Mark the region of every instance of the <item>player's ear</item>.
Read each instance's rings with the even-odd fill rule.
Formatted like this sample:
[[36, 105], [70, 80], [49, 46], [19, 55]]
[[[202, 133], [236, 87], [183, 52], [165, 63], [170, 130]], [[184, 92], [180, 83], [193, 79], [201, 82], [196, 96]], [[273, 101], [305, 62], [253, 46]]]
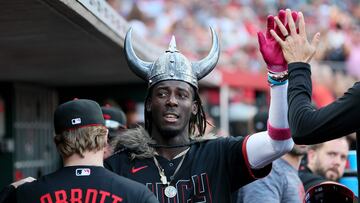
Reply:
[[107, 140], [108, 140], [109, 134], [109, 129], [106, 129], [106, 137], [105, 135], [106, 139]]
[[192, 105], [192, 114], [195, 115], [198, 113], [198, 102], [196, 101], [194, 101]]
[[315, 158], [316, 154], [316, 150], [312, 149], [308, 149], [307, 154], [307, 159], [309, 164], [311, 162], [312, 163]]

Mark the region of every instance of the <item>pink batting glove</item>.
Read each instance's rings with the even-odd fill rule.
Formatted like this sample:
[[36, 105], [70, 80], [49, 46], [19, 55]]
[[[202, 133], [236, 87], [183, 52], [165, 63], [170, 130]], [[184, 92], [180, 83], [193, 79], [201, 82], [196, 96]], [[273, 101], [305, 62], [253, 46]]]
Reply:
[[[264, 60], [268, 67], [268, 71], [275, 73], [283, 72], [288, 70], [287, 63], [283, 55], [281, 47], [272, 36], [269, 31], [273, 29], [282, 39], [285, 39], [281, 32], [279, 28], [275, 25], [274, 16], [270, 15], [267, 19], [267, 25], [266, 36], [261, 32], [257, 32], [258, 38], [259, 48]], [[289, 33], [290, 33], [288, 26], [286, 22], [286, 13], [284, 10], [280, 10], [278, 14], [279, 19], [286, 27]], [[297, 12], [292, 12], [292, 17], [296, 23], [297, 17]]]

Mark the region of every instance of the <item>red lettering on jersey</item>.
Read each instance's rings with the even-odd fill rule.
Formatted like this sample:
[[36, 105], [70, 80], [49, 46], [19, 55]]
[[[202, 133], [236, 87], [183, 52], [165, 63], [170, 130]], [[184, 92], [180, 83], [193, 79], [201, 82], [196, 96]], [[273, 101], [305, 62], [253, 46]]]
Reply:
[[[54, 192], [55, 198], [55, 203], [105, 203], [107, 199], [111, 197], [112, 199], [112, 203], [118, 203], [123, 201], [123, 198], [106, 191], [94, 189], [87, 189], [86, 192], [81, 189], [77, 188], [70, 190], [70, 198], [68, 202], [68, 199], [67, 194], [65, 190], [59, 190]], [[51, 198], [50, 192], [46, 194], [41, 196], [40, 199], [40, 203], [53, 203], [52, 196]], [[85, 194], [85, 201], [83, 201], [84, 197]], [[96, 200], [101, 199], [98, 201]]]
[[100, 201], [100, 203], [104, 203], [107, 196], [110, 196], [110, 193], [105, 191], [100, 190], [100, 192], [99, 192], [101, 196]]
[[113, 203], [121, 202], [124, 200], [122, 198], [117, 196], [113, 194], [112, 196], [113, 200]]
[[69, 203], [66, 201], [67, 199], [66, 191], [64, 190], [57, 190], [59, 191], [55, 191], [55, 195], [56, 203]]
[[71, 195], [70, 202], [73, 203], [82, 203], [82, 190], [80, 189], [71, 189]]
[[85, 203], [90, 203], [90, 199], [91, 201], [91, 203], [96, 203], [97, 195], [98, 193], [96, 189], [88, 189], [86, 193]]
[[41, 196], [40, 199], [40, 203], [53, 203], [53, 202], [49, 193], [46, 194]]

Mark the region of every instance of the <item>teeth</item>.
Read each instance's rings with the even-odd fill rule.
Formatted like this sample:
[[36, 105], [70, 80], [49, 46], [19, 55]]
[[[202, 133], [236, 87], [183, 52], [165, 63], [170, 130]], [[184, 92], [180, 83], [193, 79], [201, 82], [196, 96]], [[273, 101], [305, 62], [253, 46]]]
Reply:
[[164, 117], [169, 118], [177, 118], [177, 116], [175, 115], [167, 115]]

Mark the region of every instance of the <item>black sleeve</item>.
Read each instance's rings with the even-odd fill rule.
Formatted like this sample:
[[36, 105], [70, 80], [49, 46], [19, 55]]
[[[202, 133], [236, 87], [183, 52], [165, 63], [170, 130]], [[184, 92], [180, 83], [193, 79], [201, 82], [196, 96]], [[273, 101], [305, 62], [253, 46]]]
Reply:
[[16, 201], [16, 190], [14, 186], [10, 185], [9, 185], [5, 187], [1, 190], [0, 195], [0, 203], [15, 203]]
[[293, 139], [296, 144], [316, 144], [338, 138], [342, 136], [347, 135], [358, 130], [360, 126], [358, 123], [360, 119], [360, 83], [355, 83], [353, 87], [348, 90], [343, 96], [330, 104], [322, 108], [317, 110], [312, 106], [311, 101], [312, 89], [310, 64], [298, 62], [289, 64], [289, 81], [288, 92], [289, 114], [289, 123]]

